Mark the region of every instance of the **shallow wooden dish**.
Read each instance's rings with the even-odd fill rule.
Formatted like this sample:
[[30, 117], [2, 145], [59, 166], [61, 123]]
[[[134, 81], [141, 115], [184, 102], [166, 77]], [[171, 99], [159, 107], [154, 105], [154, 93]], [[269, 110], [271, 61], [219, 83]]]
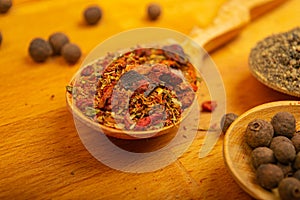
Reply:
[[[172, 45], [177, 44], [182, 47], [194, 69], [195, 74], [199, 77], [202, 78], [202, 77], [199, 71], [200, 67], [205, 64], [209, 67], [214, 66], [212, 61], [203, 48], [196, 43], [190, 38], [183, 34], [169, 29], [149, 27], [150, 28], [140, 28], [122, 32], [111, 37], [101, 43], [90, 52], [85, 59], [80, 68], [74, 75], [68, 85], [72, 86], [78, 79], [82, 70], [91, 65], [102, 65], [102, 60], [107, 66], [106, 62], [110, 63], [115, 58], [136, 48], [160, 48], [166, 45]], [[192, 104], [190, 107], [184, 110], [179, 121], [173, 125], [155, 130], [143, 131], [131, 131], [111, 128], [94, 121], [86, 116], [73, 104], [73, 95], [66, 91], [66, 98], [67, 106], [73, 114], [75, 123], [80, 121], [88, 127], [92, 128], [100, 133], [103, 133], [108, 136], [121, 139], [128, 139], [132, 140], [156, 137], [162, 135], [172, 133], [177, 133], [179, 126], [183, 125], [183, 121], [188, 121], [191, 112], [199, 111], [197, 97], [196, 93]], [[95, 91], [90, 91], [91, 95]], [[106, 60], [106, 56], [110, 57]], [[200, 114], [194, 114], [197, 116]]]
[[[195, 96], [194, 103], [183, 113], [183, 117], [180, 120], [180, 121], [173, 125], [156, 130], [142, 131], [128, 131], [111, 128], [103, 125], [94, 121], [93, 121], [86, 116], [74, 105], [73, 104], [73, 99], [72, 95], [68, 92], [66, 92], [66, 100], [67, 106], [72, 113], [74, 118], [75, 123], [76, 125], [76, 120], [78, 120], [85, 125], [90, 128], [111, 137], [122, 139], [127, 139], [132, 140], [150, 138], [155, 137], [166, 134], [171, 134], [176, 133], [178, 129], [180, 124], [183, 120], [187, 116], [190, 109], [193, 109], [197, 101]], [[74, 81], [74, 77], [69, 84], [70, 86]]]
[[[257, 43], [251, 50], [248, 60], [249, 64], [249, 68], [253, 76], [259, 81], [268, 87], [280, 92], [293, 96], [300, 97], [300, 81], [298, 76], [297, 65], [288, 63], [283, 60], [286, 59], [291, 61], [295, 54], [295, 58], [298, 54], [298, 52], [288, 39], [292, 35], [300, 35], [300, 30], [299, 26], [284, 32], [280, 32], [266, 37]], [[280, 51], [289, 51], [288, 55]], [[284, 47], [288, 49], [283, 50], [279, 50]]]
[[256, 199], [271, 199], [273, 200], [280, 199], [277, 189], [275, 189], [271, 192], [266, 190], [261, 187], [256, 183], [254, 170], [250, 163], [250, 159], [251, 149], [244, 140], [244, 132], [249, 122], [257, 118], [264, 119], [270, 121], [273, 115], [281, 111], [286, 111], [290, 112], [295, 116], [297, 123], [297, 130], [300, 130], [300, 101], [280, 101], [278, 102], [274, 102], [261, 105], [249, 110], [236, 119], [236, 120], [229, 128], [226, 134], [224, 139], [223, 154], [226, 166], [231, 174], [235, 180], [240, 186], [245, 191], [249, 194]]
[[250, 63], [249, 67], [250, 71], [255, 78], [262, 83], [268, 87], [279, 92], [293, 96], [298, 97], [300, 97], [300, 93], [297, 91], [290, 91], [285, 88], [280, 86], [280, 85], [275, 82], [272, 82], [268, 81], [266, 77], [260, 71], [256, 70], [255, 66], [252, 66]]

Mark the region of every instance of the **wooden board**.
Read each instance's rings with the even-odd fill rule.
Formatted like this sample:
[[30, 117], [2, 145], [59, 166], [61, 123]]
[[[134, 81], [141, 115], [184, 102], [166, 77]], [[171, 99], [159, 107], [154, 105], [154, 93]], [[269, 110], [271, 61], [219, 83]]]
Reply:
[[[65, 98], [65, 87], [86, 56], [97, 44], [116, 33], [132, 28], [148, 26], [166, 27], [188, 34], [196, 24], [201, 27], [208, 26], [225, 0], [202, 1], [160, 1], [164, 9], [164, 13], [158, 22], [150, 22], [145, 19], [144, 12], [147, 1], [120, 1], [72, 0], [68, 1], [46, 0], [15, 0], [13, 8], [5, 15], [0, 15], [0, 28], [4, 39], [0, 48], [1, 83], [0, 104], [0, 131], [1, 135], [0, 150], [0, 199], [156, 199], [230, 199], [248, 199], [252, 198], [239, 187], [226, 169], [222, 154], [223, 136], [219, 139], [213, 150], [204, 158], [199, 159], [199, 150], [203, 144], [205, 132], [200, 131], [189, 149], [173, 164], [156, 172], [141, 174], [130, 174], [114, 170], [102, 164], [92, 157], [82, 144], [76, 132], [72, 116], [66, 107]], [[270, 34], [292, 28], [298, 25], [300, 2], [296, 0], [290, 0], [275, 10], [257, 19], [243, 29], [237, 38], [211, 54], [222, 76], [227, 96], [226, 103], [228, 112], [240, 114], [253, 107], [262, 103], [279, 100], [291, 100], [296, 98], [273, 91], [259, 83], [249, 72], [247, 59], [251, 48], [259, 40]], [[35, 37], [47, 38], [50, 34], [57, 31], [62, 31], [69, 35], [70, 39], [81, 47], [83, 55], [79, 63], [70, 66], [60, 57], [50, 58], [46, 63], [40, 64], [34, 63], [28, 56], [27, 48], [31, 39]], [[82, 11], [88, 5], [94, 3], [101, 5], [104, 11], [104, 17], [98, 26], [92, 27], [85, 26], [82, 21]], [[210, 119], [210, 113], [203, 113], [201, 126], [205, 129]], [[210, 96], [203, 96], [201, 100], [207, 100]]]

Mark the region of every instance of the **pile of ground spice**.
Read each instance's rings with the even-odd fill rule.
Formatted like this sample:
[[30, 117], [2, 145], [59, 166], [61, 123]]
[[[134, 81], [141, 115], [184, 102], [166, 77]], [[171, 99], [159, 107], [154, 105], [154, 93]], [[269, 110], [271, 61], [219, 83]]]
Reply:
[[265, 79], [264, 81], [289, 92], [298, 93], [300, 96], [300, 31], [300, 27], [298, 27], [286, 32], [272, 35], [268, 37], [257, 43], [257, 44], [251, 51], [249, 59], [249, 63], [252, 70], [260, 74], [260, 78]]

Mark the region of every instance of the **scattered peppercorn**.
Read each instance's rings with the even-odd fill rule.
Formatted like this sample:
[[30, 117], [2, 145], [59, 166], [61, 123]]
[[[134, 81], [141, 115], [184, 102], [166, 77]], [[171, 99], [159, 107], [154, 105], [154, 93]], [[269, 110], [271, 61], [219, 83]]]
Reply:
[[246, 141], [249, 146], [253, 148], [265, 146], [269, 146], [273, 137], [274, 133], [273, 127], [272, 127], [271, 123], [261, 119], [255, 119], [248, 124], [245, 135]]
[[159, 4], [154, 3], [150, 3], [147, 7], [147, 14], [149, 19], [153, 21], [158, 19], [158, 18], [161, 14], [161, 8]]
[[54, 33], [50, 35], [48, 40], [53, 50], [53, 54], [55, 55], [59, 55], [61, 54], [61, 50], [62, 48], [65, 44], [69, 43], [69, 39], [68, 36], [63, 33], [59, 32], [55, 32], [57, 33]]
[[49, 43], [43, 39], [41, 38], [36, 38], [31, 41], [28, 51], [29, 49], [29, 53], [32, 59], [37, 62], [44, 62], [52, 53], [53, 52], [51, 47]]
[[84, 11], [84, 18], [87, 24], [91, 25], [95, 25], [96, 24], [101, 20], [102, 16], [102, 11], [100, 7], [98, 6], [91, 6], [87, 8]]
[[276, 159], [280, 162], [284, 164], [288, 164], [294, 160], [296, 156], [296, 152], [294, 147], [292, 143], [290, 142], [286, 142], [284, 141], [273, 143], [273, 141], [272, 141], [270, 146], [274, 153]]
[[270, 148], [266, 147], [259, 147], [255, 149], [251, 152], [251, 162], [253, 166], [255, 169], [259, 167], [262, 164], [273, 163], [277, 162], [276, 161], [273, 151]]
[[274, 115], [271, 121], [272, 124], [274, 129], [275, 135], [280, 135], [285, 136], [289, 138], [292, 138], [296, 130], [296, 122], [295, 118], [291, 113], [287, 112], [278, 112], [278, 113]]
[[61, 52], [63, 57], [67, 62], [71, 64], [75, 64], [79, 59], [81, 56], [81, 50], [78, 45], [71, 43], [67, 43], [69, 44], [64, 45]]
[[256, 175], [257, 180], [260, 186], [261, 186], [264, 188], [269, 190], [277, 187], [279, 183], [284, 177], [283, 172], [277, 165], [273, 164], [262, 164], [257, 168]]
[[297, 153], [300, 152], [300, 134], [295, 134], [292, 138], [291, 140], [294, 146]]
[[300, 198], [300, 181], [294, 177], [289, 177], [285, 178], [279, 183], [278, 190], [280, 197], [283, 200], [299, 200]]
[[217, 105], [217, 102], [215, 101], [204, 101], [201, 106], [202, 107], [202, 111], [205, 112], [212, 112], [216, 109]]
[[0, 0], [0, 13], [5, 13], [9, 11], [9, 10], [12, 6], [12, 0]]
[[223, 133], [227, 133], [226, 132], [229, 127], [235, 120], [235, 119], [239, 116], [233, 113], [228, 113], [224, 115], [221, 119], [220, 127], [221, 127]]

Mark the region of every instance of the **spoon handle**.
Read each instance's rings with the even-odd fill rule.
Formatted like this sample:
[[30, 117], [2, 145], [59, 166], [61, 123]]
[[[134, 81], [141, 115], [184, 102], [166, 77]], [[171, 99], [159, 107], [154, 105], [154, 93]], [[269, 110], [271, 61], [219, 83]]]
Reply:
[[223, 4], [218, 13], [212, 24], [206, 28], [202, 29], [198, 27], [194, 27], [191, 33], [191, 37], [207, 51], [210, 52], [214, 50], [218, 47], [224, 44], [238, 35], [241, 30], [252, 20], [256, 18], [279, 5], [287, 1], [288, 0], [230, 0]]

